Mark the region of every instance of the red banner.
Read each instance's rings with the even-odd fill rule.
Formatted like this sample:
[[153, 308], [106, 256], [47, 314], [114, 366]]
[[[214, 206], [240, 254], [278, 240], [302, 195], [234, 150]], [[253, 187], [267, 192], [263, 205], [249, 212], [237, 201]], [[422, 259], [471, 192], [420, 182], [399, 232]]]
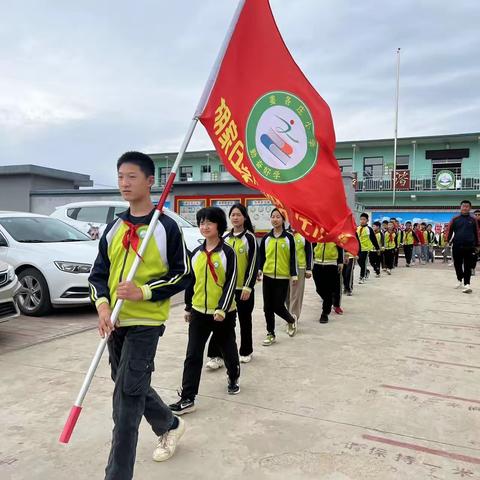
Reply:
[[246, 0], [205, 109], [200, 117], [228, 171], [246, 186], [259, 190], [285, 213], [293, 227], [312, 242], [334, 242], [353, 253], [357, 253], [358, 243], [355, 237], [355, 222], [347, 204], [340, 170], [334, 155], [335, 137], [333, 123], [329, 107], [308, 81], [295, 63], [286, 47], [275, 23], [268, 0]]
[[410, 171], [408, 170], [403, 170], [399, 171], [395, 171], [395, 189], [398, 190], [410, 190]]

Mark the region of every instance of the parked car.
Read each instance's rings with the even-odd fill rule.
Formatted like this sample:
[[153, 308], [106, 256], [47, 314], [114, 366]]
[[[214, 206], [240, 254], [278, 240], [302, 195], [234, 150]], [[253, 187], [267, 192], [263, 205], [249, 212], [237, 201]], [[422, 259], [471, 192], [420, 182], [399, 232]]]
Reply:
[[24, 314], [34, 316], [41, 316], [49, 312], [52, 307], [89, 304], [88, 276], [97, 254], [98, 241], [92, 241], [88, 236], [71, 226], [57, 219], [42, 215], [18, 212], [0, 211], [0, 260], [12, 264], [22, 288], [17, 297], [19, 310]]
[[[127, 210], [129, 205], [126, 201], [92, 201], [90, 202], [81, 202], [71, 203], [58, 207], [50, 216], [61, 220], [71, 225], [94, 238], [99, 238], [105, 225], [113, 221], [116, 215]], [[167, 208], [164, 208], [164, 213], [173, 219], [179, 226], [182, 230], [187, 248], [192, 251], [202, 243], [204, 239], [201, 235], [199, 229], [190, 223], [179, 215]]]
[[15, 296], [20, 288], [20, 284], [14, 270], [13, 266], [0, 261], [0, 322], [4, 322], [11, 318], [15, 317], [19, 315], [19, 311], [15, 301]]

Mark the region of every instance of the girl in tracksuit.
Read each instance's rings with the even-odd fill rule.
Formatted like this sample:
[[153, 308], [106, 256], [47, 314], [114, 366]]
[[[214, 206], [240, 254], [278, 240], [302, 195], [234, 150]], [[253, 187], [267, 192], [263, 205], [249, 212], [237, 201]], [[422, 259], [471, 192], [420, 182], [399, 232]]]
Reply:
[[[236, 253], [237, 263], [237, 280], [235, 296], [240, 327], [241, 340], [239, 353], [241, 363], [247, 363], [251, 361], [253, 350], [252, 327], [252, 314], [254, 306], [254, 288], [257, 278], [258, 265], [257, 258], [257, 243], [252, 222], [245, 207], [238, 203], [230, 207], [229, 218], [233, 228], [224, 237], [225, 242], [231, 246]], [[214, 370], [223, 365], [223, 359], [213, 336], [209, 344], [208, 353], [209, 361], [207, 367]]]
[[191, 264], [193, 280], [185, 295], [185, 319], [189, 324], [188, 343], [183, 373], [181, 396], [179, 401], [169, 406], [172, 411], [179, 415], [195, 410], [195, 398], [198, 392], [201, 375], [205, 345], [212, 332], [225, 362], [228, 378], [227, 392], [232, 395], [240, 392], [239, 383], [240, 368], [235, 333], [236, 309], [234, 295], [237, 282], [237, 262], [235, 252], [222, 238], [227, 226], [225, 211], [217, 207], [202, 208], [197, 213], [197, 221], [201, 233], [205, 238], [205, 242], [191, 253]]
[[259, 266], [258, 279], [261, 280], [263, 274], [263, 290], [264, 312], [266, 321], [267, 333], [263, 346], [269, 346], [276, 342], [275, 329], [275, 313], [288, 323], [287, 333], [292, 338], [297, 332], [297, 318], [288, 311], [285, 305], [290, 281], [295, 285], [297, 280], [297, 267], [295, 241], [292, 235], [285, 230], [285, 218], [278, 209], [274, 208], [271, 213], [271, 222], [273, 229], [262, 238], [259, 251]]
[[385, 252], [384, 250], [385, 257], [385, 261], [388, 275], [391, 275], [391, 271], [394, 267], [395, 251], [398, 247], [397, 233], [394, 230], [394, 224], [389, 221], [387, 231], [384, 236], [385, 240]]
[[317, 292], [322, 299], [322, 312], [319, 321], [321, 323], [328, 323], [335, 295], [340, 287], [340, 280], [343, 267], [344, 250], [332, 242], [321, 243], [313, 244], [314, 259], [313, 276]]
[[294, 286], [294, 281], [290, 280], [289, 294], [287, 300], [287, 305], [288, 309], [298, 320], [300, 316], [302, 308], [305, 288], [305, 279], [311, 278], [312, 274], [312, 248], [311, 243], [307, 240], [298, 232], [290, 228], [290, 232], [293, 236], [295, 241], [297, 259], [298, 275], [298, 280]]

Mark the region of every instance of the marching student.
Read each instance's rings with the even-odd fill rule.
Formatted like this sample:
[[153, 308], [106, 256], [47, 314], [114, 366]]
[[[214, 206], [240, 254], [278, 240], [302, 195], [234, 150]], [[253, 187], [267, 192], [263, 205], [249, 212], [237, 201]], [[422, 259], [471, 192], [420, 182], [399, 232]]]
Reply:
[[414, 244], [416, 237], [415, 233], [412, 229], [412, 224], [409, 220], [405, 224], [405, 229], [402, 236], [401, 243], [403, 244], [403, 248], [405, 256], [406, 263], [406, 267], [410, 267], [412, 259]]
[[448, 257], [450, 256], [450, 247], [447, 240], [447, 235], [448, 233], [445, 226], [442, 229], [442, 230], [438, 236], [438, 241], [437, 241], [440, 248], [442, 248], [442, 263], [449, 263]]
[[423, 242], [421, 246], [422, 258], [423, 265], [428, 263], [429, 255], [428, 235], [427, 228], [427, 224], [423, 221], [420, 225], [420, 229], [421, 233], [423, 236]]
[[353, 296], [354, 272], [355, 264], [357, 256], [356, 257], [348, 252], [345, 252], [344, 259], [344, 266], [342, 270], [343, 288], [343, 293], [349, 296]]
[[314, 258], [313, 276], [316, 287], [316, 291], [322, 300], [322, 312], [318, 322], [323, 324], [328, 323], [333, 303], [335, 293], [339, 287], [341, 274], [343, 269], [343, 249], [339, 247], [333, 242], [319, 243], [313, 244]]
[[399, 255], [400, 246], [402, 238], [403, 230], [402, 232], [401, 226], [398, 220], [394, 217], [393, 217], [389, 220], [393, 223], [394, 227], [394, 232], [396, 233], [397, 237], [397, 242], [398, 246], [395, 251], [394, 256], [394, 267], [396, 268], [398, 267]]
[[285, 218], [278, 208], [274, 208], [271, 212], [270, 218], [273, 229], [262, 238], [259, 250], [259, 263], [258, 280], [261, 281], [263, 275], [263, 299], [267, 333], [263, 342], [263, 346], [269, 346], [276, 342], [275, 327], [275, 315], [278, 315], [288, 323], [287, 332], [291, 338], [297, 333], [297, 318], [288, 311], [285, 305], [290, 281], [294, 287], [298, 279], [295, 241], [292, 235], [285, 230]]
[[297, 261], [298, 271], [298, 279], [296, 283], [290, 280], [289, 293], [287, 300], [287, 309], [299, 320], [302, 308], [305, 288], [305, 279], [310, 279], [312, 276], [312, 244], [304, 238], [300, 233], [291, 228], [290, 227], [290, 232], [293, 236], [295, 241]]
[[[124, 280], [134, 261], [155, 210], [150, 197], [150, 190], [154, 183], [154, 163], [150, 157], [140, 152], [127, 152], [120, 157], [117, 163], [118, 183], [122, 196], [129, 204], [128, 210], [118, 215], [116, 219], [107, 225], [99, 243], [99, 252], [89, 276], [90, 293], [98, 313], [98, 329], [101, 337], [108, 337], [108, 347], [111, 376], [115, 384], [113, 395], [113, 420], [114, 424], [111, 447], [105, 476], [105, 480], [130, 480], [133, 478], [139, 425], [144, 416], [159, 439], [152, 459], [160, 462], [171, 458], [186, 427], [182, 420], [174, 416], [151, 386], [151, 378], [158, 341], [165, 331], [165, 323], [169, 316], [170, 297], [185, 289], [190, 279], [190, 264], [181, 231], [175, 221], [166, 215], [161, 215], [155, 227], [155, 232], [145, 251], [133, 281]], [[115, 328], [111, 322], [112, 309], [118, 299], [124, 300]]]
[[236, 311], [235, 298], [235, 288], [237, 284], [237, 261], [234, 249], [221, 238], [227, 227], [225, 211], [217, 207], [200, 208], [196, 216], [201, 235], [205, 237], [205, 241], [191, 253], [191, 260], [193, 280], [185, 293], [185, 321], [189, 323], [187, 352], [184, 364], [181, 392], [179, 392], [180, 398], [177, 402], [170, 405], [170, 409], [178, 415], [192, 412], [196, 409], [195, 402], [200, 383], [205, 345], [211, 332], [224, 360], [228, 376], [227, 393], [233, 395], [240, 393], [239, 385], [240, 367], [235, 332]]
[[436, 239], [432, 224], [428, 224], [426, 229], [427, 243], [428, 248], [427, 263], [430, 261], [434, 264], [435, 252]]
[[373, 251], [369, 252], [369, 260], [376, 274], [376, 278], [380, 277], [381, 261], [381, 255], [384, 249], [384, 234], [381, 230], [381, 225], [378, 221], [373, 223], [373, 228], [380, 250], [378, 251]]
[[[237, 259], [237, 283], [235, 293], [235, 299], [240, 327], [240, 363], [247, 363], [251, 361], [253, 352], [252, 325], [252, 314], [254, 306], [254, 289], [257, 278], [257, 243], [254, 233], [254, 229], [246, 208], [241, 204], [237, 203], [230, 208], [229, 217], [232, 227], [231, 231], [224, 237], [226, 243], [234, 249]], [[223, 360], [219, 349], [212, 334], [209, 344], [207, 356], [210, 358], [205, 367], [215, 370], [223, 366]]]
[[378, 244], [377, 239], [373, 230], [368, 224], [369, 216], [365, 213], [360, 214], [360, 224], [357, 228], [357, 233], [360, 243], [360, 251], [358, 257], [358, 263], [360, 266], [360, 277], [359, 282], [360, 284], [364, 283], [367, 276], [367, 259], [370, 251], [380, 251], [380, 247]]
[[[385, 261], [384, 254], [384, 248], [380, 251], [381, 261], [382, 270], [385, 271], [386, 271]], [[383, 234], [384, 235], [386, 233], [388, 225], [388, 220], [383, 220], [381, 224], [381, 231]]]
[[392, 221], [388, 223], [387, 231], [385, 234], [385, 252], [384, 250], [385, 257], [385, 261], [388, 275], [391, 275], [391, 272], [394, 267], [394, 261], [395, 249], [398, 248], [397, 235], [394, 230], [394, 225]]
[[415, 266], [416, 262], [416, 257], [420, 266], [422, 263], [422, 246], [424, 245], [425, 241], [424, 235], [419, 224], [415, 223], [413, 226], [414, 237], [414, 241], [413, 256], [412, 265]]

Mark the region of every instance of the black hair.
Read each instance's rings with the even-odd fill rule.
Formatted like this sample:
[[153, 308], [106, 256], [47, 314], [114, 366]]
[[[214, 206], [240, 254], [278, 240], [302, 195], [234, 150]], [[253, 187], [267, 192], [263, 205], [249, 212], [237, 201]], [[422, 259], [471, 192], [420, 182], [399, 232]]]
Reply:
[[428, 229], [428, 227], [432, 227], [433, 229], [433, 225], [432, 224], [428, 224], [427, 227]]
[[410, 225], [413, 223], [411, 221], [407, 221], [406, 220], [405, 225]]
[[413, 226], [414, 228], [418, 226], [418, 223], [414, 223]]
[[391, 222], [395, 222], [398, 220], [394, 217], [393, 217], [391, 218], [390, 219]]
[[199, 210], [196, 215], [197, 223], [198, 227], [203, 220], [207, 220], [213, 223], [217, 224], [218, 233], [220, 237], [224, 234], [227, 228], [227, 221], [225, 211], [218, 207], [207, 207]]
[[367, 220], [369, 219], [369, 215], [366, 213], [361, 213], [360, 216], [360, 218], [366, 218]]
[[234, 209], [238, 209], [240, 211], [244, 218], [244, 228], [252, 233], [255, 233], [253, 225], [250, 218], [247, 210], [246, 207], [239, 203], [236, 203], [230, 208], [229, 213], [229, 218]]
[[421, 222], [421, 225], [426, 227], [428, 225], [424, 222]]
[[117, 163], [117, 172], [123, 164], [128, 163], [132, 164], [137, 165], [140, 169], [145, 175], [147, 177], [155, 175], [154, 163], [151, 158], [147, 155], [143, 153], [136, 151], [125, 152], [118, 160]]
[[460, 204], [460, 205], [464, 204], [468, 204], [471, 208], [472, 205], [470, 201], [468, 200], [462, 200]]
[[275, 208], [272, 209], [270, 213], [270, 218], [271, 218], [274, 212], [278, 212], [281, 216], [283, 220], [282, 225], [285, 230], [285, 223], [286, 219], [284, 215], [279, 209], [275, 207]]
[[382, 224], [388, 224], [388, 220], [384, 220], [383, 219]]
[[480, 209], [476, 209], [476, 211], [475, 209], [473, 213], [475, 214], [480, 213]]
[[379, 227], [381, 227], [381, 223], [378, 221], [376, 221], [372, 224]]

